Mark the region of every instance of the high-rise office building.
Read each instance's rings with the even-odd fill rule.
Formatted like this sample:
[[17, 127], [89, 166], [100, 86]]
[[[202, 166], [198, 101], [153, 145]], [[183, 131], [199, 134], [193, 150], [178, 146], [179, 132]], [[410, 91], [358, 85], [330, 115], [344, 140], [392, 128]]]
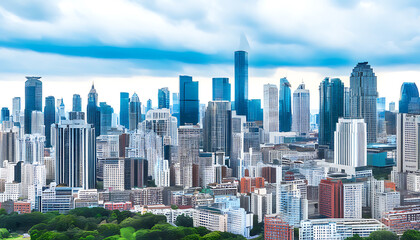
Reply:
[[420, 114], [420, 101], [418, 88], [414, 82], [404, 82], [401, 87], [401, 93], [399, 103], [399, 113], [405, 113]]
[[194, 125], [199, 123], [199, 83], [193, 81], [191, 76], [179, 76], [180, 88], [180, 125], [192, 124]]
[[362, 197], [363, 183], [356, 182], [352, 182], [348, 183], [344, 183], [343, 186], [343, 217], [345, 218], [349, 218], [362, 219]]
[[395, 102], [391, 101], [389, 104], [389, 111], [391, 112], [395, 112]]
[[301, 136], [305, 136], [303, 137], [309, 136], [310, 126], [310, 94], [308, 89], [305, 89], [305, 84], [301, 83], [298, 87], [293, 94], [293, 106], [292, 131], [297, 133]]
[[291, 131], [292, 123], [292, 119], [291, 98], [291, 86], [287, 79], [288, 78], [281, 78], [280, 80], [279, 101], [279, 131], [282, 132], [289, 132]]
[[54, 128], [56, 139], [56, 175], [55, 179], [58, 185], [59, 184], [67, 185], [69, 187], [81, 187], [85, 189], [91, 189], [96, 187], [96, 145], [95, 130], [92, 124], [85, 124], [84, 120], [65, 120], [58, 124], [54, 124]]
[[172, 107], [171, 111], [173, 116], [177, 118], [178, 122], [178, 127], [180, 124], [180, 101], [179, 97], [180, 97], [179, 93], [173, 93], [172, 96]]
[[72, 111], [75, 112], [81, 112], [82, 106], [82, 100], [79, 94], [74, 94], [73, 96], [73, 100]]
[[212, 92], [213, 92], [212, 96], [212, 100], [215, 101], [231, 101], [231, 85], [229, 82], [229, 78], [213, 78], [212, 81]]
[[17, 152], [18, 148], [17, 145], [18, 141], [17, 141], [19, 134], [18, 130], [16, 128], [12, 128], [14, 129], [0, 130], [0, 159], [1, 163], [6, 160], [9, 162], [13, 163], [17, 161], [18, 158], [19, 153]]
[[264, 103], [263, 114], [264, 118], [263, 122], [264, 130], [266, 133], [273, 132], [278, 132], [279, 130], [279, 108], [278, 104], [279, 104], [278, 90], [276, 85], [272, 84], [265, 84], [264, 87]]
[[112, 125], [112, 116], [114, 112], [113, 108], [105, 102], [100, 102], [100, 134], [103, 135], [108, 135], [108, 131], [111, 129]]
[[96, 137], [100, 135], [101, 133], [101, 113], [100, 108], [98, 105], [98, 94], [92, 83], [92, 87], [88, 95], [87, 114], [87, 123], [93, 125], [95, 129], [95, 133]]
[[343, 185], [341, 180], [326, 179], [322, 179], [319, 185], [319, 214], [326, 217], [331, 218], [343, 218]]
[[378, 137], [382, 137], [386, 136], [385, 116], [386, 104], [386, 98], [384, 97], [378, 97], [377, 100], [377, 129]]
[[232, 122], [231, 103], [227, 101], [210, 101], [208, 104], [207, 109], [205, 114], [203, 130], [203, 144], [204, 152], [215, 152], [219, 151], [224, 152], [226, 156], [231, 156], [232, 138]]
[[27, 77], [26, 76], [27, 80], [25, 83], [25, 108], [24, 117], [25, 119], [24, 124], [25, 130], [25, 134], [31, 134], [31, 121], [32, 111], [42, 111], [42, 83], [39, 79], [42, 77]]
[[3, 107], [1, 110], [1, 122], [3, 123], [5, 121], [9, 121], [10, 119], [10, 112], [8, 108], [7, 107]]
[[264, 239], [267, 240], [293, 240], [294, 238], [294, 231], [293, 226], [286, 222], [281, 215], [266, 215], [264, 219]]
[[351, 118], [362, 118], [366, 122], [367, 130], [367, 139], [368, 143], [372, 143], [376, 142], [377, 136], [377, 122], [376, 99], [378, 95], [377, 90], [377, 78], [370, 65], [368, 65], [368, 62], [363, 62], [358, 64], [353, 70], [350, 77], [350, 91], [351, 113]]
[[19, 97], [14, 97], [12, 101], [12, 111], [13, 121], [16, 122], [20, 122], [21, 110], [21, 98]]
[[347, 166], [357, 167], [366, 166], [367, 164], [367, 144], [366, 123], [361, 119], [348, 119], [340, 118], [337, 124], [337, 128], [334, 134], [334, 163]]
[[350, 96], [350, 89], [347, 87], [345, 87], [344, 90], [344, 105], [343, 109], [344, 114], [343, 117], [348, 118], [350, 117], [351, 113]]
[[344, 84], [340, 79], [336, 78], [331, 79], [325, 78], [321, 83], [319, 87], [320, 101], [320, 105], [319, 116], [320, 120], [319, 131], [319, 145], [328, 145], [332, 150], [334, 146], [334, 133], [336, 129], [336, 125], [339, 118], [343, 117], [344, 113]]
[[235, 66], [235, 109], [237, 115], [242, 115], [247, 116], [248, 94], [248, 53], [245, 51], [236, 51], [234, 56]]
[[252, 99], [248, 100], [248, 112], [247, 121], [250, 122], [259, 121], [263, 121], [263, 110], [261, 106], [261, 99]]
[[146, 109], [146, 113], [150, 110], [152, 109], [152, 101], [153, 100], [149, 99], [147, 101]]
[[198, 179], [198, 176], [194, 176], [193, 171], [193, 165], [197, 165], [199, 162], [199, 156], [200, 140], [201, 130], [198, 125], [188, 125], [186, 126], [181, 126], [178, 130], [178, 155], [180, 167], [179, 170], [179, 184], [184, 187], [192, 187], [195, 185], [194, 181], [194, 177]]
[[165, 87], [158, 90], [158, 109], [162, 109], [164, 108], [169, 109], [170, 107], [170, 92], [168, 88], [166, 87]]
[[420, 169], [420, 155], [419, 151], [420, 147], [420, 115], [404, 114], [397, 114], [397, 129], [396, 133], [397, 137], [397, 168], [399, 172], [414, 172]]
[[44, 136], [45, 134], [44, 115], [41, 111], [32, 111], [31, 122], [31, 128], [32, 134], [39, 134]]
[[133, 131], [134, 130], [138, 129], [138, 125], [141, 121], [141, 103], [137, 94], [135, 93], [134, 93], [131, 98], [129, 105], [129, 129]]
[[129, 93], [125, 92], [121, 92], [120, 95], [120, 125], [124, 126], [127, 129], [129, 129], [129, 104], [130, 102]]
[[146, 132], [144, 133], [153, 132], [155, 133], [162, 138], [164, 142], [164, 145], [178, 145], [177, 119], [170, 114], [170, 110], [166, 108], [162, 108], [164, 109], [159, 109], [151, 110], [147, 112], [145, 120], [141, 124], [141, 131]]
[[56, 123], [56, 116], [55, 103], [55, 99], [53, 96], [49, 96], [45, 98], [44, 116], [45, 130], [45, 136], [46, 138], [45, 145], [48, 149], [49, 148], [52, 146], [51, 143], [51, 125], [55, 123]]

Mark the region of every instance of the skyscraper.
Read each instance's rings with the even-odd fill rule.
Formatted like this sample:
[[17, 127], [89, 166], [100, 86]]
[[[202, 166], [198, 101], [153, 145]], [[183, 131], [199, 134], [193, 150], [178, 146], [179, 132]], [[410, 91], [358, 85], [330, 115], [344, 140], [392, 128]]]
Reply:
[[213, 90], [212, 99], [214, 101], [231, 101], [231, 85], [229, 82], [229, 78], [213, 78], [212, 81], [212, 92]]
[[129, 97], [129, 93], [125, 92], [121, 92], [120, 95], [120, 125], [124, 126], [127, 129], [129, 129], [129, 104], [130, 100]]
[[88, 124], [92, 124], [95, 130], [95, 135], [96, 137], [100, 135], [101, 133], [101, 113], [100, 109], [98, 105], [98, 94], [95, 89], [93, 84], [92, 83], [92, 87], [88, 95], [87, 114], [87, 122]]
[[61, 120], [66, 120], [66, 115], [64, 102], [62, 97], [61, 99], [57, 99], [58, 115], [58, 122], [63, 121]]
[[261, 99], [252, 99], [248, 100], [248, 114], [247, 118], [248, 122], [261, 121], [263, 121], [263, 110], [261, 107]]
[[146, 113], [150, 110], [152, 109], [152, 101], [153, 100], [149, 99], [147, 101]]
[[32, 111], [31, 122], [31, 130], [32, 134], [38, 134], [44, 136], [45, 134], [44, 115], [41, 111]]
[[64, 120], [59, 124], [55, 124], [53, 130], [54, 128], [56, 139], [56, 175], [55, 179], [58, 184], [63, 184], [69, 187], [81, 187], [85, 189], [93, 189], [96, 185], [96, 145], [95, 130], [91, 124], [85, 124], [84, 120]]
[[56, 118], [55, 103], [55, 99], [53, 96], [49, 96], [45, 98], [44, 116], [45, 130], [46, 143], [45, 141], [45, 143], [47, 148], [50, 148], [51, 146], [51, 125], [55, 123], [56, 123]]
[[81, 112], [82, 106], [82, 102], [81, 98], [79, 94], [74, 94], [73, 97], [73, 102], [72, 111], [77, 112]]
[[378, 135], [379, 137], [383, 136], [382, 137], [386, 136], [385, 116], [386, 97], [378, 97], [377, 100], [377, 129]]
[[310, 94], [308, 89], [305, 89], [305, 84], [301, 83], [298, 87], [293, 94], [293, 114], [292, 131], [297, 133], [301, 136], [309, 136], [310, 124]]
[[264, 129], [266, 133], [273, 132], [278, 132], [279, 130], [279, 105], [278, 107], [279, 102], [278, 93], [279, 93], [277, 88], [276, 85], [272, 84], [265, 84], [264, 87], [264, 104], [263, 113], [264, 119], [263, 121]]
[[42, 77], [27, 77], [26, 76], [27, 80], [25, 83], [25, 108], [24, 117], [25, 119], [24, 124], [25, 130], [25, 134], [31, 134], [31, 117], [32, 111], [42, 111], [42, 83], [39, 79]]
[[420, 169], [420, 155], [419, 151], [420, 147], [420, 115], [414, 115], [401, 113], [397, 115], [397, 129], [396, 133], [397, 137], [397, 168], [399, 172], [414, 172]]
[[21, 98], [19, 97], [14, 97], [12, 101], [13, 101], [12, 111], [13, 121], [16, 122], [20, 122], [21, 110]]
[[101, 102], [100, 105], [100, 134], [103, 135], [108, 135], [108, 131], [111, 129], [112, 125], [112, 116], [114, 112], [113, 108], [105, 102]]
[[199, 123], [199, 83], [193, 81], [191, 76], [179, 76], [180, 86], [180, 125], [192, 124], [194, 125]]
[[204, 119], [203, 138], [203, 144], [204, 152], [214, 152], [219, 151], [224, 152], [226, 156], [230, 156], [231, 152], [232, 144], [232, 122], [231, 103], [227, 101], [210, 101], [208, 104]]
[[368, 65], [368, 62], [363, 62], [358, 64], [353, 70], [350, 77], [350, 91], [351, 113], [351, 118], [362, 118], [365, 120], [367, 128], [367, 139], [368, 143], [372, 143], [376, 142], [377, 136], [377, 122], [376, 99], [378, 95], [377, 90], [377, 78], [370, 65]]
[[334, 133], [336, 129], [336, 125], [339, 118], [343, 117], [344, 113], [344, 84], [340, 79], [336, 78], [330, 80], [327, 76], [321, 83], [319, 87], [320, 101], [319, 115], [320, 119], [319, 136], [319, 145], [328, 145], [332, 150], [334, 147]]
[[248, 53], [245, 51], [236, 51], [234, 56], [235, 60], [235, 109], [237, 115], [242, 115], [247, 116], [248, 88]]
[[319, 185], [319, 214], [326, 217], [331, 218], [342, 218], [344, 214], [343, 213], [343, 185], [341, 180], [326, 179], [322, 179]]
[[180, 104], [179, 93], [173, 93], [172, 96], [172, 115], [177, 118], [178, 124], [179, 127], [180, 123]]
[[337, 128], [334, 134], [334, 145], [335, 143], [334, 152], [334, 163], [347, 166], [357, 167], [366, 166], [367, 164], [367, 146], [366, 125], [363, 119], [348, 119], [340, 118], [337, 124]]
[[178, 150], [179, 154], [178, 155], [180, 167], [179, 173], [180, 185], [184, 187], [192, 187], [194, 184], [193, 177], [193, 165], [198, 165], [199, 156], [200, 140], [201, 130], [198, 125], [189, 125], [187, 126], [181, 126], [178, 130], [178, 143], [179, 145]]
[[131, 98], [129, 105], [129, 130], [133, 131], [134, 130], [138, 129], [138, 125], [141, 121], [141, 104], [138, 95], [135, 93], [134, 93]]
[[407, 113], [420, 114], [419, 110], [420, 108], [419, 92], [417, 87], [415, 83], [413, 82], [404, 82], [401, 87], [401, 93], [399, 103], [399, 113]]
[[3, 107], [1, 110], [1, 122], [5, 121], [9, 121], [10, 119], [10, 112], [8, 108], [7, 107]]
[[343, 113], [344, 111], [343, 117], [348, 118], [350, 117], [351, 113], [350, 96], [350, 89], [348, 87], [344, 87], [344, 108]]
[[292, 120], [291, 97], [291, 86], [287, 79], [288, 78], [281, 78], [280, 80], [279, 101], [279, 131], [282, 132], [291, 132]]
[[158, 109], [160, 109], [164, 108], [169, 109], [170, 107], [170, 93], [168, 88], [166, 87], [158, 90]]

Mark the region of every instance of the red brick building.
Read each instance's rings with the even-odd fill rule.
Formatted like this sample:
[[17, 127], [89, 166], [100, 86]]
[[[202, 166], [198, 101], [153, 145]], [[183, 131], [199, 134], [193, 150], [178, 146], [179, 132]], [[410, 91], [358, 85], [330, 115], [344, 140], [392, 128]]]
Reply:
[[14, 212], [16, 212], [20, 214], [29, 213], [31, 213], [31, 204], [28, 202], [14, 202]]
[[319, 185], [319, 214], [325, 216], [329, 218], [343, 218], [343, 185], [341, 181], [342, 180], [322, 179]]
[[420, 207], [408, 208], [403, 209], [403, 207], [400, 208], [402, 209], [395, 209], [395, 211], [392, 211], [384, 213], [381, 220], [390, 230], [398, 234], [402, 234], [406, 231], [412, 229], [420, 229]]
[[290, 226], [287, 222], [283, 221], [279, 215], [266, 215], [264, 219], [264, 239], [267, 240], [293, 240], [294, 238], [294, 233], [293, 226]]
[[262, 177], [250, 178], [252, 177], [242, 177], [241, 180], [240, 186], [241, 186], [240, 192], [243, 193], [249, 193], [254, 192], [254, 189], [257, 188], [264, 188], [265, 186], [265, 179]]
[[108, 210], [112, 210], [127, 211], [131, 209], [132, 207], [132, 203], [130, 202], [122, 202], [116, 203], [112, 202], [108, 202], [104, 204], [104, 208]]

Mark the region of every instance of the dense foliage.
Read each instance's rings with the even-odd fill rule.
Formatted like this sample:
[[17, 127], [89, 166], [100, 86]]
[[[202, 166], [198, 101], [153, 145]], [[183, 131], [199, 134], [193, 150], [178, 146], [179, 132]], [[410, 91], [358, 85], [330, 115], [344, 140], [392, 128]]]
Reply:
[[217, 240], [221, 239], [240, 240], [245, 240], [242, 236], [224, 232], [211, 232], [203, 227], [194, 228], [191, 224], [191, 218], [183, 216], [177, 220], [185, 226], [175, 226], [171, 225], [166, 222], [166, 217], [162, 215], [155, 215], [148, 213], [142, 215], [127, 211], [121, 212], [117, 210], [111, 211], [101, 208], [77, 208], [64, 215], [54, 212], [45, 214], [37, 212], [19, 215], [15, 213], [7, 214], [4, 211], [0, 212], [0, 239], [5, 236], [9, 236], [9, 232], [29, 232], [32, 240], [48, 239], [53, 240], [57, 239], [64, 240], [94, 240], [98, 239], [117, 240], [128, 240], [147, 239], [162, 240], [166, 239], [181, 240]]
[[[366, 238], [361, 237], [357, 234], [352, 237], [346, 238], [346, 240], [397, 240], [400, 238], [394, 233], [389, 231], [382, 230], [373, 232]], [[401, 238], [401, 240], [420, 240], [420, 232], [415, 230], [409, 230], [405, 232]]]

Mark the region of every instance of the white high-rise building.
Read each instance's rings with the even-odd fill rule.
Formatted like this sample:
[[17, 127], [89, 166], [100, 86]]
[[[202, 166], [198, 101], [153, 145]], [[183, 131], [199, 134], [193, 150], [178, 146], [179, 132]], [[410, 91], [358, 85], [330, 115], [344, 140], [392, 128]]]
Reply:
[[146, 114], [146, 120], [141, 123], [141, 127], [142, 131], [146, 132], [151, 131], [155, 132], [158, 136], [163, 137], [165, 145], [178, 145], [177, 118], [171, 115], [170, 109], [163, 108], [161, 109], [153, 109], [149, 110]]
[[352, 218], [361, 219], [362, 217], [362, 193], [363, 183], [346, 183], [344, 184], [343, 185], [343, 206], [344, 218]]
[[155, 182], [156, 186], [161, 187], [169, 187], [170, 185], [170, 174], [169, 161], [160, 159], [159, 161], [158, 159], [155, 169]]
[[193, 164], [199, 164], [199, 153], [200, 141], [201, 129], [196, 125], [187, 125], [185, 126], [181, 126], [178, 130], [178, 139], [179, 141], [178, 154], [180, 166], [180, 177], [181, 185], [185, 187], [193, 187]]
[[97, 158], [99, 159], [114, 158], [118, 158], [119, 156], [119, 136], [117, 135], [101, 135], [97, 137], [96, 142], [96, 148]]
[[373, 210], [372, 217], [376, 219], [381, 219], [383, 214], [386, 212], [390, 211], [399, 206], [400, 206], [400, 193], [398, 192], [383, 192], [381, 193], [376, 193], [374, 201], [374, 205]]
[[407, 174], [407, 190], [416, 192], [420, 192], [420, 172], [412, 172]]
[[34, 111], [32, 112], [31, 125], [31, 134], [38, 134], [46, 136], [45, 135], [44, 116], [44, 114], [40, 111]]
[[116, 191], [123, 191], [124, 189], [124, 160], [117, 160], [113, 163], [108, 163], [104, 164], [103, 169], [103, 187], [105, 190]]
[[308, 89], [305, 89], [305, 84], [301, 83], [298, 87], [293, 94], [293, 104], [292, 127], [292, 131], [297, 133], [301, 136], [305, 137], [309, 135], [310, 127], [310, 94]]
[[280, 192], [277, 192], [280, 198], [280, 205], [278, 211], [282, 217], [288, 224], [296, 227], [300, 226], [300, 221], [308, 219], [308, 201], [306, 197], [306, 192], [304, 195], [299, 186], [299, 184], [293, 182], [288, 184], [286, 181], [286, 184], [281, 184]]
[[20, 122], [21, 108], [21, 98], [19, 97], [15, 97], [13, 98], [12, 109], [12, 113], [13, 121], [16, 122]]
[[[44, 156], [44, 148], [46, 137], [39, 134], [26, 134], [25, 136], [24, 134], [24, 139], [23, 143], [24, 145], [22, 148], [24, 159], [25, 163], [38, 164], [43, 164]], [[33, 127], [32, 130], [34, 129]]]
[[420, 115], [402, 114], [398, 114], [397, 117], [397, 166], [398, 172], [414, 172], [419, 170], [419, 163], [420, 137], [419, 133], [420, 129]]
[[273, 84], [265, 84], [264, 87], [264, 97], [263, 120], [264, 130], [266, 133], [273, 132], [278, 132], [279, 130], [279, 94], [277, 86]]
[[258, 222], [262, 222], [264, 218], [265, 215], [269, 215], [273, 213], [272, 206], [273, 206], [272, 201], [272, 194], [267, 192], [265, 188], [258, 188], [260, 189], [255, 189], [255, 190], [251, 195], [251, 211], [253, 214], [258, 216]]
[[366, 166], [367, 164], [367, 145], [366, 124], [363, 119], [348, 119], [340, 118], [334, 135], [334, 163], [336, 164], [355, 167]]

